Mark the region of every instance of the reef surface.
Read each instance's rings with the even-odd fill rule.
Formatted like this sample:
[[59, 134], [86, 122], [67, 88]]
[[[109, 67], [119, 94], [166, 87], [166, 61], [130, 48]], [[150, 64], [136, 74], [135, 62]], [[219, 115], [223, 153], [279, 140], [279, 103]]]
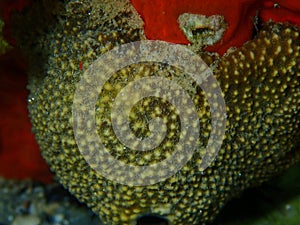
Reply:
[[[192, 98], [198, 113], [201, 129], [197, 142], [197, 150], [190, 161], [177, 173], [163, 182], [147, 186], [127, 186], [108, 180], [92, 169], [80, 153], [74, 137], [72, 111], [74, 95], [78, 83], [83, 73], [94, 60], [117, 45], [144, 39], [143, 22], [129, 2], [123, 0], [113, 1], [54, 1], [49, 4], [45, 1], [35, 5], [25, 14], [16, 16], [14, 20], [16, 37], [31, 65], [29, 87], [29, 109], [33, 130], [44, 157], [60, 182], [81, 201], [85, 203], [98, 215], [105, 224], [116, 224], [133, 225], [138, 217], [147, 214], [156, 214], [168, 219], [171, 225], [188, 224], [206, 224], [212, 221], [229, 199], [239, 194], [246, 188], [258, 185], [285, 170], [300, 160], [300, 131], [299, 127], [300, 95], [300, 48], [299, 27], [286, 23], [277, 23], [271, 22], [264, 24], [254, 39], [244, 44], [241, 48], [235, 49], [221, 57], [198, 52], [211, 68], [223, 92], [226, 105], [227, 120], [225, 137], [217, 158], [206, 170], [202, 171], [197, 166], [201, 160], [201, 152], [209, 137], [211, 119], [208, 105], [203, 91], [184, 75], [182, 71], [167, 65], [147, 63], [143, 65], [135, 64], [119, 71], [106, 83], [105, 88], [100, 94], [96, 105], [99, 109], [96, 114], [97, 130], [112, 154], [128, 164], [143, 165], [157, 162], [174, 151], [173, 144], [177, 144], [180, 127], [180, 119], [172, 106], [156, 99], [148, 98], [136, 105], [130, 113], [132, 131], [140, 138], [150, 134], [147, 121], [161, 115], [165, 118], [169, 134], [166, 141], [152, 151], [137, 154], [122, 146], [113, 133], [109, 115], [112, 103], [120, 89], [130, 81], [136, 78], [158, 75], [171, 80], [175, 77]], [[36, 14], [41, 17], [37, 21]], [[153, 108], [158, 109], [152, 113]], [[165, 111], [167, 116], [162, 115]]]

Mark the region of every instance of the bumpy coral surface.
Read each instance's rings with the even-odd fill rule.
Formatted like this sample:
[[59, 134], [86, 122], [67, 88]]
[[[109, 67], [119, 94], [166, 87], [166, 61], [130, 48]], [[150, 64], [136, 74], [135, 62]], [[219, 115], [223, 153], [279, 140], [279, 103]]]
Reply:
[[[203, 172], [197, 166], [201, 158], [201, 149], [206, 143], [211, 129], [209, 107], [201, 88], [197, 87], [178, 70], [167, 65], [154, 64], [134, 65], [119, 71], [108, 80], [98, 98], [96, 117], [98, 134], [109, 148], [111, 154], [129, 164], [150, 164], [164, 158], [173, 151], [172, 145], [177, 143], [180, 129], [180, 122], [175, 109], [164, 101], [148, 98], [134, 106], [130, 114], [132, 131], [139, 137], [147, 137], [149, 133], [147, 121], [159, 115], [167, 121], [167, 140], [152, 151], [137, 155], [130, 149], [124, 148], [114, 135], [109, 116], [110, 110], [117, 93], [126, 83], [138, 78], [157, 75], [170, 79], [173, 75], [192, 97], [195, 104], [201, 125], [201, 132], [198, 139], [198, 148], [189, 162], [173, 176], [162, 182], [147, 186], [132, 186], [122, 185], [107, 179], [92, 169], [80, 153], [74, 138], [72, 108], [75, 90], [84, 70], [100, 55], [117, 45], [128, 42], [144, 39], [142, 22], [128, 1], [119, 0], [112, 3], [108, 1], [68, 1], [64, 3], [55, 0], [51, 8], [46, 4], [32, 8], [25, 21], [22, 16], [15, 22], [22, 21], [22, 26], [17, 29], [20, 44], [33, 64], [31, 70], [29, 106], [34, 134], [45, 158], [61, 183], [73, 193], [80, 201], [84, 202], [96, 212], [106, 224], [119, 225], [133, 225], [138, 217], [147, 214], [157, 214], [169, 220], [171, 225], [188, 224], [205, 224], [213, 220], [218, 212], [230, 198], [237, 195], [245, 188], [258, 185], [292, 165], [300, 159], [299, 145], [300, 141], [299, 119], [300, 103], [300, 81], [299, 28], [290, 24], [272, 23], [265, 24], [256, 37], [241, 47], [213, 61], [207, 57], [207, 61], [211, 66], [223, 92], [226, 104], [227, 117], [226, 132], [223, 144], [215, 161]], [[28, 30], [31, 24], [36, 24], [34, 38]], [[43, 15], [38, 21], [33, 15]], [[42, 23], [47, 20], [47, 25]]]

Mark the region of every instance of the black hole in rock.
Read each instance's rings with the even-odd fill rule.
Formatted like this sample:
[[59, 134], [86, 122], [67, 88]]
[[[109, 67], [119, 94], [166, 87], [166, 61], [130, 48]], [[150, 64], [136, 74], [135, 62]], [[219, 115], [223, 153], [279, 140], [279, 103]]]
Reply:
[[202, 28], [197, 28], [192, 30], [192, 32], [193, 36], [202, 35], [211, 35], [213, 32], [213, 30], [209, 28], [204, 27]]
[[145, 215], [143, 216], [139, 218], [138, 217], [137, 224], [135, 225], [169, 225], [168, 221], [164, 218], [160, 216], [156, 215]]

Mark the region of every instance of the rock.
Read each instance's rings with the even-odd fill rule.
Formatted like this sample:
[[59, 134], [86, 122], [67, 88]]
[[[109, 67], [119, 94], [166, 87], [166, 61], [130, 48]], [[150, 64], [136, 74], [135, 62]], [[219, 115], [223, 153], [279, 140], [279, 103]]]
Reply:
[[41, 223], [41, 221], [39, 217], [31, 215], [20, 215], [16, 217], [12, 223], [12, 225], [40, 225]]

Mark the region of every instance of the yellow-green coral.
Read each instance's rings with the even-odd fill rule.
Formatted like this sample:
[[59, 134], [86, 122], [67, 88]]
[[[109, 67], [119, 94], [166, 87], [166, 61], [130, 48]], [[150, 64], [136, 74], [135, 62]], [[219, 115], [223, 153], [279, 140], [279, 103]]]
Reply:
[[[106, 179], [92, 169], [83, 158], [78, 149], [74, 137], [72, 118], [72, 107], [75, 89], [83, 73], [80, 69], [80, 63], [83, 62], [83, 70], [99, 56], [116, 45], [133, 41], [144, 39], [142, 23], [129, 2], [120, 0], [116, 1], [123, 8], [115, 8], [110, 4], [96, 1], [66, 1], [54, 14], [41, 14], [52, 18], [48, 27], [38, 26], [34, 38], [28, 30], [33, 20], [15, 30], [23, 47], [35, 65], [31, 71], [29, 107], [33, 130], [45, 158], [61, 183], [67, 188], [81, 201], [86, 203], [99, 215], [105, 224], [118, 225], [133, 225], [138, 217], [145, 214], [158, 214], [168, 219], [171, 225], [192, 224], [205, 224], [213, 220], [218, 212], [230, 198], [237, 195], [246, 188], [260, 184], [294, 164], [300, 158], [299, 145], [300, 77], [299, 28], [288, 24], [270, 23], [265, 25], [256, 38], [235, 51], [214, 62], [214, 72], [223, 92], [227, 107], [227, 121], [225, 138], [221, 149], [215, 161], [203, 172], [197, 166], [201, 158], [200, 148], [206, 145], [210, 129], [210, 119], [209, 107], [201, 89], [193, 86], [183, 73], [167, 65], [133, 65], [118, 72], [107, 84], [108, 88], [101, 93], [97, 102], [99, 109], [96, 116], [99, 136], [103, 137], [112, 154], [129, 163], [134, 163], [137, 156], [144, 163], [155, 162], [164, 157], [166, 152], [172, 152], [172, 143], [177, 141], [178, 121], [176, 110], [163, 102], [147, 99], [134, 107], [131, 116], [131, 124], [133, 131], [142, 136], [148, 134], [147, 124], [152, 108], [163, 107], [168, 113], [167, 122], [170, 133], [169, 138], [162, 147], [138, 156], [129, 150], [119, 151], [121, 145], [114, 137], [110, 125], [109, 110], [116, 93], [115, 87], [122, 87], [123, 83], [136, 77], [149, 76], [156, 73], [167, 78], [171, 75], [178, 77], [178, 81], [184, 83], [195, 102], [201, 125], [201, 132], [198, 143], [199, 147], [189, 162], [177, 173], [165, 181], [152, 185], [141, 187], [133, 187], [119, 184]], [[154, 116], [161, 114], [164, 110], [157, 110]], [[36, 46], [33, 52], [31, 46]], [[40, 7], [40, 11], [46, 10]]]

